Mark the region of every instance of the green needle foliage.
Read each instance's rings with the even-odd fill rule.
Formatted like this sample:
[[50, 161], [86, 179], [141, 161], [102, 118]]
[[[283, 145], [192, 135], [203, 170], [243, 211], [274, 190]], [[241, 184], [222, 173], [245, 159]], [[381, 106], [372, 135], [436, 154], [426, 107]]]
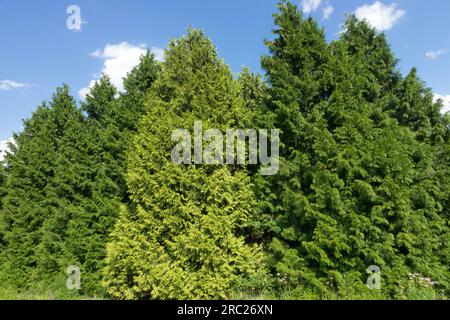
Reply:
[[[217, 299], [221, 298], [350, 299], [447, 299], [450, 295], [450, 113], [442, 115], [442, 101], [436, 101], [415, 68], [403, 77], [385, 36], [354, 16], [348, 16], [339, 39], [327, 43], [324, 30], [311, 18], [305, 18], [294, 3], [282, 0], [278, 5], [272, 39], [265, 42], [269, 53], [260, 59], [266, 76], [255, 75], [244, 69], [236, 79], [203, 32], [190, 28], [186, 36], [170, 42], [161, 64], [148, 52], [124, 80], [125, 92], [119, 93], [105, 74], [96, 82], [79, 108], [65, 85], [58, 89], [49, 103], [43, 103], [24, 124], [23, 131], [14, 135], [15, 144], [0, 165], [0, 298], [30, 296], [66, 298], [85, 296], [121, 299]], [[258, 165], [207, 165], [194, 162], [181, 165], [172, 162], [172, 133], [177, 129], [187, 129], [193, 139], [195, 121], [202, 121], [203, 132], [209, 129], [281, 129], [280, 170], [276, 176], [262, 176]], [[81, 291], [68, 291], [66, 269], [72, 264], [81, 268]], [[371, 290], [366, 286], [369, 265], [381, 268], [381, 290]], [[204, 138], [203, 149], [211, 142]]]
[[[67, 277], [66, 270], [71, 264], [81, 268], [82, 289], [79, 293], [94, 296], [106, 294], [101, 284], [101, 272], [106, 254], [106, 244], [121, 203], [128, 202], [125, 181], [125, 151], [139, 118], [143, 113], [144, 97], [157, 75], [160, 66], [151, 53], [142, 57], [141, 63], [132, 70], [125, 82], [128, 91], [118, 96], [108, 77], [103, 76], [91, 89], [80, 111], [76, 106], [67, 86], [58, 89], [49, 105], [42, 105], [25, 124], [25, 130], [16, 136], [17, 147], [13, 155], [7, 157], [6, 176], [2, 173], [2, 200], [4, 204], [0, 218], [1, 244], [5, 247], [1, 254], [1, 268], [0, 277], [5, 280], [5, 284], [15, 288], [19, 291], [36, 290], [44, 292], [48, 289], [67, 294], [66, 281]], [[122, 117], [124, 109], [133, 115], [126, 118]]]
[[141, 57], [140, 63], [132, 70], [124, 80], [125, 92], [118, 97], [116, 90], [107, 76], [103, 76], [93, 87], [83, 103], [82, 108], [87, 114], [86, 126], [88, 131], [91, 149], [89, 153], [90, 169], [90, 195], [83, 200], [84, 211], [79, 211], [79, 216], [72, 220], [68, 232], [69, 238], [67, 242], [74, 256], [78, 258], [77, 265], [82, 266], [83, 278], [83, 292], [90, 295], [105, 295], [106, 293], [101, 285], [101, 272], [104, 267], [104, 262], [109, 234], [118, 215], [120, 205], [129, 201], [125, 182], [126, 162], [125, 153], [136, 130], [139, 120], [145, 113], [144, 101], [146, 95], [159, 73], [159, 63], [155, 61], [153, 54], [149, 53]]
[[188, 35], [169, 44], [161, 76], [155, 83], [148, 100], [148, 113], [141, 122], [129, 153], [128, 172], [128, 185], [132, 204], [130, 208], [123, 207], [108, 246], [107, 265], [105, 271], [105, 283], [113, 297], [125, 299], [147, 298], [162, 299], [188, 299], [227, 298], [232, 292], [232, 285], [239, 277], [246, 278], [265, 271], [262, 252], [257, 245], [247, 245], [238, 229], [251, 218], [256, 199], [251, 189], [250, 180], [244, 169], [233, 170], [225, 166], [201, 165], [193, 166], [178, 165], [172, 162], [171, 153], [173, 146], [171, 139], [172, 132], [179, 128], [193, 129], [195, 120], [203, 121], [205, 130], [209, 128], [225, 129], [240, 126], [248, 113], [241, 98], [239, 85], [232, 77], [230, 70], [218, 57], [214, 47], [201, 31], [189, 29]]
[[13, 156], [7, 158], [7, 179], [5, 185], [7, 192], [4, 198], [1, 219], [3, 241], [6, 247], [2, 254], [2, 277], [8, 277], [12, 284], [22, 288], [27, 288], [37, 282], [47, 283], [51, 274], [61, 271], [61, 266], [69, 262], [70, 256], [64, 246], [64, 233], [69, 219], [76, 209], [77, 203], [76, 194], [82, 192], [85, 187], [86, 179], [79, 153], [83, 143], [79, 138], [82, 133], [83, 118], [69, 94], [68, 87], [64, 86], [58, 89], [49, 105], [43, 105], [34, 113], [32, 118], [24, 123], [24, 131], [15, 137], [17, 148]]
[[328, 45], [325, 41], [324, 33], [311, 18], [304, 20], [293, 3], [283, 2], [279, 6], [280, 13], [275, 15], [275, 40], [266, 42], [271, 54], [261, 59], [269, 81], [270, 107], [275, 116], [275, 126], [282, 130], [282, 164], [280, 174], [270, 180], [272, 204], [270, 208], [276, 223], [270, 245], [273, 267], [286, 278], [283, 290], [292, 290], [292, 296], [302, 298], [306, 292], [313, 292], [315, 297], [378, 296], [365, 289], [366, 269], [371, 265], [379, 265], [383, 271], [383, 294], [388, 297], [404, 298], [407, 293], [408, 273], [417, 273], [438, 281], [438, 291], [448, 293], [449, 279], [448, 261], [440, 257], [448, 250], [448, 218], [442, 205], [442, 197], [450, 188], [441, 181], [436, 162], [436, 152], [448, 144], [448, 122], [440, 114], [440, 104], [433, 104], [431, 92], [417, 78], [415, 69], [403, 80], [395, 67], [396, 63], [383, 34], [378, 34], [366, 24], [351, 16], [347, 20], [341, 39]]

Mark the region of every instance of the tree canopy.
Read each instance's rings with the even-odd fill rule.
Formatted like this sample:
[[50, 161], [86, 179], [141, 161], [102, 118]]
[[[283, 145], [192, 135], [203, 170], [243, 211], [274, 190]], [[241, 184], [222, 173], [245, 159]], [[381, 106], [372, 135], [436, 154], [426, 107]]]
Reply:
[[[118, 92], [107, 75], [102, 75], [79, 105], [66, 84], [58, 88], [49, 102], [42, 103], [14, 136], [15, 143], [0, 166], [0, 291], [52, 293], [58, 297], [88, 296], [121, 299], [220, 299], [264, 297], [294, 299], [447, 299], [450, 295], [450, 114], [442, 115], [442, 101], [434, 101], [432, 90], [420, 79], [417, 68], [403, 76], [385, 35], [349, 14], [338, 40], [327, 42], [324, 29], [311, 17], [305, 17], [295, 4], [281, 0], [274, 15], [273, 39], [264, 41], [269, 52], [260, 59], [264, 75], [252, 74], [246, 67], [235, 77], [203, 30], [189, 28], [185, 36], [170, 41], [161, 63], [148, 51], [124, 80], [125, 92]], [[210, 142], [225, 146], [220, 131], [247, 129], [280, 129], [280, 166], [278, 174], [264, 177], [256, 164], [199, 163], [198, 156], [205, 160]], [[66, 287], [68, 266], [81, 268], [81, 288], [77, 293]], [[183, 139], [189, 139], [187, 163], [177, 164], [172, 158], [175, 145]], [[372, 265], [381, 270], [382, 289], [374, 291], [366, 285]], [[196, 125], [201, 123], [201, 140], [196, 140]]]

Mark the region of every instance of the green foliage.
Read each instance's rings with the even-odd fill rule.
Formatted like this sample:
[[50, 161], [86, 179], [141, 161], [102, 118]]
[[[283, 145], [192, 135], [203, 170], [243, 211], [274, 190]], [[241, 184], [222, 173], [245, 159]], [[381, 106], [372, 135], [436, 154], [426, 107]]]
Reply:
[[[122, 299], [261, 299], [447, 299], [450, 295], [450, 114], [441, 115], [442, 101], [434, 102], [432, 92], [420, 78], [415, 68], [403, 77], [385, 36], [350, 14], [339, 39], [327, 44], [325, 33], [311, 17], [305, 19], [294, 3], [282, 0], [275, 15], [274, 39], [265, 42], [270, 52], [260, 60], [267, 76], [253, 75], [245, 68], [236, 79], [203, 32], [189, 28], [187, 36], [171, 41], [161, 64], [148, 52], [124, 80], [125, 92], [119, 93], [104, 74], [78, 108], [66, 85], [57, 89], [50, 103], [43, 103], [24, 124], [23, 131], [14, 135], [15, 143], [0, 166], [0, 299], [68, 299], [100, 296]], [[202, 121], [203, 129], [252, 128], [281, 129], [280, 170], [276, 176], [260, 176], [258, 165], [176, 165], [171, 159], [174, 129], [188, 129], [192, 135], [195, 121]], [[71, 291], [66, 288], [66, 269], [70, 264], [81, 267], [81, 291]], [[380, 266], [382, 290], [371, 290], [366, 286], [368, 266]]]
[[82, 121], [82, 116], [69, 95], [68, 88], [65, 86], [58, 89], [49, 106], [43, 104], [25, 124], [25, 130], [14, 137], [17, 145], [15, 155], [7, 157], [8, 177], [5, 186], [7, 190], [1, 215], [3, 240], [6, 249], [2, 252], [2, 278], [7, 276], [10, 283], [24, 289], [35, 282], [48, 281], [51, 274], [60, 272], [62, 266], [71, 259], [64, 247], [63, 236], [68, 220], [75, 209], [69, 203], [79, 188], [83, 188], [83, 173], [77, 171], [81, 165], [78, 158], [72, 158], [77, 152], [79, 134], [83, 132], [80, 128]]
[[[117, 98], [115, 89], [105, 75], [93, 86], [80, 110], [76, 106], [66, 86], [58, 89], [49, 106], [43, 104], [25, 124], [25, 130], [16, 136], [17, 147], [15, 152], [7, 158], [7, 179], [4, 183], [4, 206], [0, 219], [1, 244], [5, 247], [1, 255], [1, 266], [0, 279], [20, 292], [38, 288], [38, 292], [46, 292], [46, 288], [51, 287], [54, 294], [63, 295], [74, 295], [66, 289], [66, 268], [72, 264], [81, 267], [82, 287], [80, 293], [95, 296], [106, 294], [101, 284], [101, 272], [106, 254], [106, 245], [110, 231], [117, 217], [120, 205], [127, 202], [125, 179], [125, 151], [132, 132], [136, 127], [138, 119], [144, 112], [144, 97], [155, 78], [159, 67], [152, 54], [147, 54], [133, 70], [126, 81], [127, 92]], [[122, 118], [123, 109], [129, 108], [129, 102], [133, 100], [132, 117]]]
[[271, 54], [262, 60], [270, 85], [271, 100], [269, 106], [275, 115], [275, 126], [282, 130], [282, 164], [279, 176], [268, 179], [272, 193], [272, 207], [267, 206], [277, 225], [270, 246], [272, 264], [279, 273], [285, 275], [287, 290], [303, 292], [309, 288], [321, 298], [330, 293], [329, 283], [333, 283], [339, 297], [367, 296], [363, 291], [348, 292], [348, 285], [338, 285], [349, 276], [363, 284], [368, 266], [375, 264], [383, 269], [384, 297], [395, 297], [395, 291], [408, 272], [418, 272], [438, 281], [438, 290], [448, 292], [448, 260], [442, 259], [442, 253], [447, 251], [448, 223], [442, 205], [443, 190], [449, 190], [448, 184], [443, 184], [437, 172], [436, 157], [448, 135], [448, 131], [433, 128], [446, 125], [437, 105], [433, 104], [430, 90], [425, 88], [413, 72], [402, 81], [395, 67], [396, 63], [383, 34], [378, 34], [366, 24], [351, 16], [346, 20], [346, 30], [338, 41], [327, 45], [322, 32], [310, 19], [304, 20], [293, 4], [284, 1], [279, 5], [280, 13], [275, 15], [275, 41], [266, 42]]
[[264, 271], [263, 254], [258, 245], [247, 245], [243, 237], [238, 235], [240, 225], [245, 224], [252, 216], [256, 200], [252, 191], [249, 177], [244, 170], [231, 171], [229, 167], [205, 165], [189, 166], [177, 165], [171, 161], [172, 142], [171, 137], [173, 130], [180, 128], [193, 128], [195, 120], [202, 120], [205, 127], [223, 129], [238, 126], [247, 113], [240, 95], [240, 88], [233, 79], [228, 67], [218, 59], [214, 47], [201, 31], [190, 29], [186, 37], [170, 42], [161, 76], [155, 83], [148, 101], [149, 112], [141, 122], [129, 153], [128, 186], [132, 203], [132, 208], [123, 207], [108, 247], [107, 265], [105, 271], [105, 284], [113, 297], [124, 299], [190, 299], [227, 298], [232, 292], [232, 284], [240, 277], [251, 277], [256, 273]]

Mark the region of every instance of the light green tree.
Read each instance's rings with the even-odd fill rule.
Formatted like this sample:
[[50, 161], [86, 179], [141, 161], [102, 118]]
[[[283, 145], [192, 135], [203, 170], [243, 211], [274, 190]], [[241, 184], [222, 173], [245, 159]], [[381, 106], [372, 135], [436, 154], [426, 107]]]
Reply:
[[166, 52], [166, 58], [160, 78], [156, 81], [148, 100], [148, 113], [141, 122], [129, 153], [128, 170], [128, 186], [132, 204], [128, 207], [123, 207], [109, 243], [104, 283], [113, 297], [124, 299], [140, 299], [144, 298], [163, 299], [193, 299], [226, 298], [233, 292], [233, 282], [265, 271], [264, 258], [259, 246], [246, 244], [244, 237], [239, 235], [240, 228], [253, 216], [256, 202], [245, 168], [210, 165], [179, 165], [172, 162], [171, 152], [175, 144], [171, 140], [172, 131], [180, 128], [193, 129], [195, 120], [203, 121], [204, 130], [215, 128], [222, 130], [238, 126], [250, 115], [244, 105], [239, 86], [233, 78], [228, 66], [218, 59], [216, 51], [211, 42], [201, 31], [190, 29], [185, 37], [171, 42]]

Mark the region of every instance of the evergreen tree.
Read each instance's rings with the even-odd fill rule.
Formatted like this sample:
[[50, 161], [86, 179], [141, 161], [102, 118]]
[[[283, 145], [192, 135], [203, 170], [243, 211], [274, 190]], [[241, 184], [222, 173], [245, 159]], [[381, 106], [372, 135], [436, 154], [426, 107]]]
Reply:
[[[5, 186], [6, 180], [6, 171], [3, 162], [0, 161], [0, 216], [1, 218], [1, 211], [3, 207], [3, 199], [6, 194], [6, 190]], [[3, 253], [4, 247], [4, 243], [3, 238], [4, 240], [4, 236], [2, 233], [4, 229], [1, 224], [3, 223], [0, 217], [0, 252], [1, 250]], [[2, 257], [0, 253], [0, 267], [2, 263], [2, 260], [1, 262]], [[0, 278], [1, 276], [1, 271], [0, 273]]]
[[[131, 132], [132, 135], [136, 130], [138, 124], [143, 114], [147, 112], [145, 103], [144, 102], [148, 92], [157, 78], [160, 70], [160, 64], [156, 61], [154, 56], [151, 52], [147, 52], [144, 56], [141, 57], [140, 62], [127, 76], [124, 80], [124, 87], [126, 91], [120, 97], [118, 113], [116, 119], [120, 128], [125, 133]], [[128, 135], [127, 138], [131, 138]]]
[[[238, 293], [258, 295], [270, 286], [281, 298], [441, 298], [450, 296], [450, 114], [441, 115], [442, 101], [434, 102], [432, 90], [421, 80], [415, 67], [405, 78], [400, 72], [386, 37], [352, 15], [347, 17], [340, 39], [327, 44], [324, 32], [312, 18], [304, 18], [294, 3], [281, 0], [275, 18], [274, 39], [265, 41], [270, 53], [261, 59], [266, 81], [244, 69], [236, 80], [203, 32], [191, 28], [186, 36], [170, 42], [163, 64], [149, 52], [141, 57], [140, 63], [124, 79], [125, 92], [119, 93], [104, 74], [78, 108], [66, 85], [57, 89], [51, 101], [39, 106], [20, 133], [14, 135], [15, 143], [0, 165], [0, 289], [12, 287], [18, 291], [48, 291], [67, 295], [110, 296], [121, 299], [186, 299], [233, 298]], [[230, 128], [281, 129], [280, 170], [276, 176], [261, 176], [258, 165], [233, 165], [197, 163], [198, 147], [192, 138], [212, 128], [223, 133]], [[182, 140], [191, 139], [184, 151], [186, 165], [173, 163], [173, 132], [184, 128]], [[67, 266], [80, 266], [82, 291], [69, 294], [66, 288]], [[382, 291], [371, 291], [365, 286], [371, 264], [381, 267]], [[210, 142], [223, 141], [216, 135], [201, 142], [204, 151]], [[203, 132], [192, 132], [198, 120], [203, 124]]]
[[[239, 76], [238, 81], [240, 85], [243, 99], [246, 107], [252, 115], [250, 123], [245, 126], [246, 128], [263, 129], [268, 129], [275, 128], [274, 123], [274, 114], [268, 107], [269, 96], [267, 83], [263, 81], [262, 76], [253, 74], [245, 67]], [[248, 168], [254, 187], [254, 191], [258, 199], [257, 208], [258, 215], [251, 219], [245, 227], [245, 234], [246, 238], [254, 242], [261, 243], [265, 243], [270, 235], [270, 230], [275, 227], [271, 211], [273, 198], [270, 189], [270, 184], [267, 178], [261, 175], [259, 165], [249, 165]]]
[[180, 128], [194, 128], [194, 121], [202, 120], [204, 130], [211, 128], [222, 130], [240, 125], [240, 119], [246, 119], [248, 113], [243, 104], [239, 88], [228, 67], [219, 59], [213, 46], [201, 31], [190, 29], [188, 35], [170, 43], [161, 75], [154, 85], [149, 101], [149, 113], [143, 118], [129, 154], [128, 185], [132, 203], [130, 208], [123, 207], [108, 246], [107, 266], [105, 272], [105, 283], [113, 297], [125, 299], [146, 298], [225, 298], [231, 294], [234, 281], [264, 272], [263, 257], [257, 246], [246, 245], [243, 237], [236, 235], [240, 224], [247, 222], [256, 203], [246, 171], [213, 165], [177, 165], [171, 161], [171, 150], [174, 146], [171, 137], [173, 130]]
[[82, 109], [87, 115], [87, 119], [77, 107], [66, 86], [58, 89], [50, 104], [41, 106], [25, 124], [25, 130], [15, 139], [18, 143], [16, 152], [8, 159], [8, 179], [5, 183], [5, 204], [1, 214], [0, 227], [1, 242], [5, 248], [2, 253], [2, 276], [20, 291], [31, 287], [45, 289], [48, 285], [55, 290], [65, 288], [66, 268], [71, 265], [80, 266], [82, 274], [82, 293], [93, 295], [104, 294], [100, 281], [100, 274], [106, 253], [105, 248], [110, 230], [115, 221], [120, 204], [127, 201], [125, 182], [125, 150], [139, 119], [144, 113], [144, 103], [145, 95], [155, 78], [159, 67], [152, 54], [146, 54], [125, 80], [127, 91], [117, 100], [116, 90], [105, 75], [96, 83], [88, 95]]
[[[282, 130], [282, 158], [279, 176], [270, 179], [272, 206], [266, 206], [275, 216], [276, 227], [272, 229], [273, 239], [271, 243], [272, 262], [277, 271], [286, 276], [295, 297], [303, 297], [308, 288], [323, 297], [336, 290], [337, 296], [360, 295], [374, 295], [365, 288], [366, 270], [369, 265], [378, 265], [383, 269], [384, 295], [401, 297], [399, 282], [404, 286], [408, 274], [417, 272], [438, 280], [443, 288], [447, 286], [445, 266], [438, 257], [442, 247], [438, 239], [445, 235], [446, 228], [439, 202], [432, 188], [435, 172], [433, 147], [421, 141], [411, 129], [414, 121], [398, 124], [391, 116], [392, 101], [397, 101], [396, 90], [400, 84], [399, 73], [395, 68], [396, 63], [383, 34], [378, 34], [365, 23], [352, 16], [346, 22], [346, 31], [339, 41], [327, 46], [322, 33], [311, 20], [303, 20], [293, 3], [283, 2], [279, 5], [280, 13], [275, 16], [275, 22], [279, 28], [275, 30], [276, 40], [267, 43], [271, 54], [262, 60], [270, 86], [269, 108], [275, 113], [275, 126]], [[348, 290], [349, 283], [354, 283], [353, 292]], [[424, 97], [420, 90], [415, 96]], [[420, 100], [416, 105], [425, 108]], [[309, 78], [302, 76], [303, 72], [309, 74]]]
[[90, 196], [84, 199], [78, 216], [74, 217], [70, 223], [68, 233], [68, 250], [76, 257], [82, 266], [83, 276], [83, 292], [92, 295], [105, 295], [101, 283], [101, 272], [103, 268], [106, 254], [106, 244], [122, 203], [128, 203], [127, 192], [125, 184], [125, 173], [126, 169], [125, 152], [129, 145], [133, 133], [136, 129], [138, 121], [145, 113], [144, 100], [159, 71], [159, 64], [154, 59], [153, 54], [148, 53], [141, 57], [140, 63], [130, 72], [124, 80], [125, 92], [117, 99], [117, 93], [109, 78], [105, 75], [94, 85], [87, 96], [81, 108], [88, 114], [87, 126], [90, 149], [88, 157], [91, 169], [90, 176]]
[[8, 158], [8, 178], [6, 182], [7, 193], [4, 199], [4, 205], [1, 217], [5, 246], [2, 269], [15, 287], [22, 291], [31, 287], [37, 288], [40, 284], [44, 289], [49, 285], [60, 288], [65, 286], [66, 268], [72, 264], [76, 264], [77, 260], [67, 248], [67, 229], [69, 222], [83, 210], [82, 199], [90, 196], [89, 175], [91, 169], [88, 159], [86, 133], [83, 114], [76, 106], [67, 86], [57, 89], [50, 104], [39, 107], [30, 120], [25, 121], [25, 130], [15, 137], [17, 148], [13, 155]]
[[132, 139], [136, 132], [138, 124], [142, 117], [148, 112], [146, 104], [146, 98], [155, 80], [158, 78], [160, 70], [160, 63], [156, 61], [153, 53], [147, 52], [147, 54], [141, 57], [140, 63], [130, 72], [124, 80], [125, 93], [121, 94], [117, 102], [117, 111], [113, 113], [110, 122], [114, 123], [110, 135], [114, 145], [110, 145], [108, 150], [111, 155], [117, 162], [117, 166], [113, 172], [116, 176], [115, 180], [121, 191], [124, 202], [129, 202], [126, 190], [127, 190], [125, 179], [126, 173], [126, 152], [132, 141]]
[[65, 86], [58, 89], [51, 103], [51, 116], [50, 120], [53, 127], [51, 134], [55, 148], [55, 157], [53, 163], [53, 174], [43, 191], [45, 198], [45, 202], [41, 204], [42, 210], [48, 213], [39, 231], [41, 235], [40, 241], [37, 247], [37, 262], [36, 271], [49, 278], [49, 281], [56, 282], [60, 285], [65, 286], [66, 270], [70, 265], [79, 265], [78, 257], [69, 250], [70, 244], [67, 240], [67, 232], [69, 224], [84, 212], [83, 199], [91, 196], [90, 183], [90, 177], [92, 168], [88, 158], [89, 151], [88, 134], [85, 124], [85, 120], [69, 91], [69, 87]]
[[33, 270], [37, 263], [36, 250], [41, 238], [39, 230], [49, 214], [41, 208], [46, 199], [45, 195], [42, 191], [47, 187], [49, 180], [54, 176], [55, 144], [53, 132], [55, 127], [51, 120], [52, 115], [51, 108], [43, 103], [33, 114], [32, 118], [24, 122], [24, 131], [16, 135], [15, 139], [17, 146], [14, 156], [8, 158], [8, 178], [5, 184], [6, 194], [3, 200], [3, 206], [1, 214], [1, 232], [5, 248], [2, 252], [2, 277], [3, 283], [9, 283], [18, 287], [28, 287], [38, 276]]
[[376, 98], [389, 92], [398, 84], [401, 76], [396, 68], [398, 61], [393, 54], [384, 33], [377, 33], [366, 21], [357, 19], [354, 15], [350, 15], [345, 22], [345, 31], [342, 35], [340, 40], [344, 45], [351, 58], [354, 67], [358, 73], [364, 75], [366, 79], [366, 89], [363, 93], [367, 100], [372, 101]]
[[65, 242], [67, 251], [74, 260], [73, 264], [81, 267], [82, 277], [82, 292], [89, 295], [104, 295], [104, 291], [100, 284], [103, 262], [106, 255], [106, 246], [108, 235], [117, 216], [118, 209], [122, 200], [123, 191], [118, 185], [118, 181], [124, 178], [119, 174], [123, 171], [114, 153], [118, 148], [117, 141], [120, 133], [115, 122], [115, 114], [117, 107], [116, 90], [107, 76], [104, 76], [93, 86], [81, 107], [87, 114], [88, 118], [80, 129], [84, 132], [79, 141], [79, 146], [83, 138], [85, 145], [83, 149], [78, 147], [78, 163], [84, 163], [85, 172], [83, 181], [79, 181], [80, 186], [84, 184], [85, 188], [79, 189], [74, 198], [68, 200], [72, 206], [77, 207], [67, 224], [66, 237]]

